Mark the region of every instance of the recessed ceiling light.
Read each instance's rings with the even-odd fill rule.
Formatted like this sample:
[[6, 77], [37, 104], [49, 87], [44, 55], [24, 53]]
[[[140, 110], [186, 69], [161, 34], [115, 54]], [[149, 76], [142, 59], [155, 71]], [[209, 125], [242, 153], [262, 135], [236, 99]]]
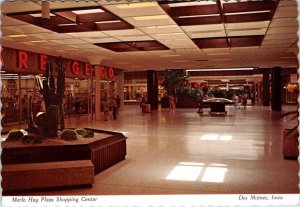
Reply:
[[28, 37], [28, 35], [24, 34], [20, 34], [16, 35], [8, 35], [9, 37], [14, 38], [24, 37]]
[[225, 13], [226, 17], [228, 15], [232, 15], [247, 14], [255, 14], [259, 13], [272, 12], [269, 10], [263, 10], [261, 11], [255, 11], [243, 12], [229, 13]]
[[231, 61], [231, 59], [212, 59], [209, 61]]
[[230, 55], [232, 53], [210, 53], [206, 55], [211, 56], [224, 55]]
[[58, 26], [74, 26], [78, 24], [75, 23], [70, 23], [66, 24], [58, 24]]
[[120, 9], [130, 9], [141, 8], [156, 7], [158, 4], [155, 2], [144, 2], [140, 3], [130, 3], [118, 5], [116, 7]]
[[[253, 68], [225, 68], [221, 69], [191, 69], [186, 71], [246, 71], [244, 70], [249, 71], [255, 69]], [[213, 67], [215, 66], [211, 66], [209, 67]]]
[[[29, 14], [30, 16], [35, 17], [42, 17], [42, 14], [41, 13], [37, 13], [35, 14]], [[50, 16], [57, 16], [54, 14], [50, 13]]]
[[135, 20], [151, 20], [162, 19], [166, 19], [171, 18], [167, 15], [151, 15], [149, 16], [141, 16], [131, 17]]
[[100, 9], [90, 9], [88, 10], [77, 10], [71, 11], [74, 13], [78, 15], [83, 14], [97, 13], [101, 13], [106, 12], [104, 10]]
[[35, 41], [30, 41], [28, 42], [34, 43], [38, 43], [47, 42], [47, 40], [33, 40]]
[[118, 23], [122, 21], [119, 20], [113, 20], [109, 21], [98, 21], [94, 23], [101, 24], [114, 23]]
[[182, 19], [187, 18], [192, 18], [201, 17], [214, 16], [220, 16], [220, 14], [208, 14], [206, 15], [200, 15], [186, 16], [179, 16], [179, 18], [184, 18]]
[[216, 4], [216, 1], [209, 0], [211, 1], [205, 0], [207, 1], [201, 0], [203, 1], [193, 2], [187, 2], [177, 3], [173, 3], [167, 4], [171, 7], [178, 7], [193, 6], [198, 6], [212, 4]]

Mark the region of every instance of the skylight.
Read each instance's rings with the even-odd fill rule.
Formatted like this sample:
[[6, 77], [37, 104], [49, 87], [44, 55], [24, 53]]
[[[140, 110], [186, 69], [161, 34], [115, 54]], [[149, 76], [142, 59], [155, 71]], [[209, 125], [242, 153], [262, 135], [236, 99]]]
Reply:
[[101, 9], [91, 9], [87, 10], [77, 10], [71, 11], [74, 13], [78, 15], [83, 14], [99, 13], [101, 13], [105, 12]]
[[[42, 17], [42, 14], [41, 13], [37, 13], [35, 14], [29, 14], [30, 16], [35, 17]], [[57, 16], [54, 14], [50, 13], [50, 17], [53, 16]]]

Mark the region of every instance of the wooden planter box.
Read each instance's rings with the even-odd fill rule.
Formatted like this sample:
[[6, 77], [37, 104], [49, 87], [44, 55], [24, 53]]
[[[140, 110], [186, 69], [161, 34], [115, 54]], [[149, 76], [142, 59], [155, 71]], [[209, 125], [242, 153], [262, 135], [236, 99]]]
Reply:
[[[71, 142], [63, 144], [57, 144], [53, 145], [47, 144], [38, 144], [29, 146], [25, 145], [8, 147], [2, 144], [2, 153], [1, 157], [2, 165], [16, 164], [33, 163], [58, 162], [64, 161], [87, 160], [91, 160], [94, 166], [94, 173], [96, 174], [125, 159], [126, 153], [126, 137], [121, 133], [92, 129], [88, 130], [93, 130], [95, 134], [95, 138], [89, 138], [84, 140], [84, 143], [80, 142]], [[97, 133], [103, 133], [107, 134], [107, 137], [97, 138]]]
[[283, 130], [282, 143], [282, 154], [285, 160], [286, 159], [297, 159], [299, 155], [299, 150], [298, 148], [299, 142], [298, 140], [299, 134], [297, 130], [285, 129]]
[[190, 98], [178, 98], [178, 100], [176, 106], [178, 108], [198, 108], [199, 106], [199, 104], [197, 102]]

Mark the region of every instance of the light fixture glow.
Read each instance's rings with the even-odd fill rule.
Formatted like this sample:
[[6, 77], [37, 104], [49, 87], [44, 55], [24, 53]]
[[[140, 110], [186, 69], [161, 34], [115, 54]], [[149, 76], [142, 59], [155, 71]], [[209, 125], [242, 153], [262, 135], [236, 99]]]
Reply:
[[141, 8], [156, 7], [158, 4], [155, 2], [144, 2], [140, 3], [132, 3], [117, 5], [116, 7], [120, 9], [130, 9]]
[[208, 71], [250, 71], [254, 69], [255, 68], [227, 68], [221, 69], [217, 68], [219, 69], [192, 69], [186, 70], [187, 72], [192, 71], [199, 71], [199, 72], [203, 71], [207, 72]]
[[65, 24], [58, 24], [58, 26], [74, 26], [78, 24], [75, 23], [69, 23]]
[[177, 18], [182, 18], [182, 19], [186, 18], [190, 18], [205, 17], [216, 16], [220, 16], [220, 14], [208, 14], [206, 15], [199, 15], [185, 16], [180, 16]]
[[25, 34], [18, 34], [16, 35], [8, 35], [9, 37], [14, 38], [27, 37], [29, 36]]
[[99, 21], [94, 23], [101, 24], [114, 23], [122, 22], [119, 20], [112, 20], [110, 21]]
[[74, 13], [78, 15], [83, 14], [97, 13], [101, 13], [105, 12], [101, 9], [91, 9], [87, 10], [77, 10], [71, 11]]
[[[41, 13], [37, 13], [35, 14], [29, 14], [30, 16], [35, 17], [42, 17], [42, 14]], [[50, 13], [50, 17], [53, 16], [57, 16], [54, 14]]]
[[40, 43], [47, 42], [47, 40], [33, 40], [35, 41], [30, 41], [28, 42], [35, 43]]
[[254, 14], [261, 13], [270, 12], [270, 10], [264, 10], [260, 11], [253, 11], [243, 12], [229, 13], [225, 13], [226, 17], [228, 14], [229, 16], [232, 15], [247, 14]]

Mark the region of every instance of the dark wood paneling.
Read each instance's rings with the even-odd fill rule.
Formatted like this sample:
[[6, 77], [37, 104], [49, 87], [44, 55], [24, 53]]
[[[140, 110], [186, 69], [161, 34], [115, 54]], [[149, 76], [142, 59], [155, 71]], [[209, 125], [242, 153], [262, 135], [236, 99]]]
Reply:
[[[76, 18], [77, 18], [75, 13], [68, 11], [62, 11], [60, 12], [54, 12], [55, 15], [58, 15], [64, 18], [73, 22], [76, 22]], [[51, 16], [50, 19], [52, 18]]]
[[209, 24], [218, 24], [222, 23], [222, 19], [221, 16], [210, 16], [206, 17], [200, 17], [182, 18], [174, 18], [174, 21], [180, 26], [198, 25]]
[[118, 20], [120, 19], [115, 16], [115, 15], [108, 13], [94, 13], [90, 14], [83, 14], [77, 15], [77, 21], [80, 22], [94, 22], [107, 21]]
[[200, 48], [223, 48], [228, 47], [227, 41], [226, 38], [203, 38], [199, 39], [193, 39], [194, 43]]
[[131, 25], [125, 22], [117, 22], [113, 23], [97, 24], [95, 23], [96, 30], [98, 31], [113, 30], [129, 29], [133, 29], [135, 28]]
[[262, 42], [264, 36], [247, 36], [245, 37], [234, 37], [228, 38], [230, 43], [230, 46], [233, 47], [237, 47], [254, 46], [260, 46]]
[[270, 12], [264, 12], [262, 13], [245, 14], [229, 15], [224, 15], [224, 22], [227, 23], [232, 23], [247, 22], [264, 21], [271, 20], [272, 16], [272, 13]]
[[182, 16], [200, 15], [217, 14], [219, 14], [219, 10], [217, 5], [215, 4], [210, 4], [212, 5], [207, 5], [191, 6], [175, 7], [171, 7], [171, 13], [173, 17]]
[[246, 2], [223, 3], [223, 13], [228, 13], [243, 12], [256, 11], [271, 10], [275, 10], [277, 5], [276, 1], [250, 1]]

